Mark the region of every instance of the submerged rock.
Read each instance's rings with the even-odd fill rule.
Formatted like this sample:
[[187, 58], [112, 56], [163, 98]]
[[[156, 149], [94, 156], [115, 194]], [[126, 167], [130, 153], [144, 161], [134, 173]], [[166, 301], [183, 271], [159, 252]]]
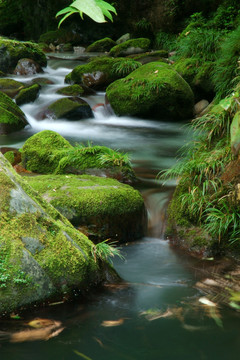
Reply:
[[1, 92], [0, 93], [0, 134], [6, 134], [22, 129], [27, 125], [27, 121], [24, 114], [21, 110], [11, 98], [5, 94]]
[[107, 264], [102, 262], [92, 255], [93, 243], [84, 235], [75, 229], [66, 219], [31, 188], [12, 168], [7, 160], [0, 153], [0, 179], [1, 183], [0, 202], [0, 226], [1, 230], [0, 243], [0, 260], [1, 268], [0, 289], [0, 313], [12, 311], [21, 306], [27, 306], [35, 302], [45, 301], [54, 297], [69, 293], [74, 289], [80, 289], [82, 294], [85, 290], [106, 280], [107, 274], [114, 274], [113, 270], [109, 268]]
[[107, 87], [106, 91], [107, 97], [114, 111], [118, 115], [128, 115], [155, 118], [168, 117], [176, 119], [185, 119], [191, 117], [193, 113], [194, 98], [193, 93], [190, 87], [182, 77], [168, 64], [161, 62], [154, 62], [142, 66], [123, 79], [118, 80]]
[[122, 242], [132, 241], [144, 236], [147, 228], [147, 217], [143, 199], [139, 192], [128, 185], [119, 183], [117, 180], [85, 175], [42, 175], [27, 178], [29, 184], [63, 215], [75, 226], [85, 231], [93, 240], [98, 242], [107, 239]]

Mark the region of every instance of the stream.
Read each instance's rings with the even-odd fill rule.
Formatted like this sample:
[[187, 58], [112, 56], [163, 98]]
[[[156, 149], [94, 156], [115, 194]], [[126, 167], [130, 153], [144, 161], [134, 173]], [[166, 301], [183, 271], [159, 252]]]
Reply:
[[[137, 185], [145, 200], [149, 218], [149, 229], [146, 237], [137, 241], [125, 244], [121, 248], [124, 260], [114, 258], [114, 267], [125, 282], [124, 286], [108, 287], [102, 291], [93, 293], [87, 301], [79, 298], [71, 302], [66, 302], [22, 312], [19, 319], [0, 319], [0, 331], [14, 332], [29, 328], [25, 325], [34, 318], [54, 319], [61, 322], [64, 329], [59, 335], [46, 341], [11, 343], [0, 339], [0, 352], [1, 360], [73, 360], [78, 359], [99, 360], [236, 360], [240, 357], [240, 314], [226, 308], [210, 308], [200, 303], [199, 298], [204, 295], [193, 287], [197, 280], [203, 276], [205, 265], [198, 260], [194, 260], [172, 249], [167, 240], [163, 238], [166, 207], [176, 184], [172, 181], [163, 186], [156, 176], [159, 171], [175, 164], [177, 152], [181, 146], [191, 139], [191, 134], [187, 130], [185, 124], [168, 121], [156, 121], [127, 117], [119, 118], [106, 112], [103, 107], [98, 107], [94, 113], [94, 118], [79, 121], [55, 120], [48, 119], [41, 121], [36, 120], [37, 115], [45, 106], [62, 97], [54, 92], [64, 86], [64, 76], [82, 62], [72, 61], [70, 57], [64, 60], [58, 59], [50, 59], [44, 74], [34, 76], [47, 78], [53, 81], [53, 85], [43, 86], [39, 97], [35, 102], [21, 107], [27, 117], [29, 124], [24, 130], [5, 136], [0, 136], [0, 146], [11, 146], [20, 148], [28, 137], [45, 129], [57, 131], [73, 144], [91, 142], [95, 145], [103, 145], [129, 153], [139, 181]], [[84, 98], [92, 106], [103, 102], [104, 92]], [[11, 78], [21, 81], [30, 81], [33, 77], [23, 79], [15, 76]]]

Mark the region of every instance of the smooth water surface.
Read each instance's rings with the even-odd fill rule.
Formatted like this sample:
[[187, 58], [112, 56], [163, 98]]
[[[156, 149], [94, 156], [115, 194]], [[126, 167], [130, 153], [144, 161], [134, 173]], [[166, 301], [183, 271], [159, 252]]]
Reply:
[[[149, 214], [149, 235], [141, 240], [123, 245], [122, 250], [125, 260], [115, 259], [114, 266], [124, 281], [121, 287], [107, 287], [104, 291], [93, 293], [87, 302], [78, 296], [74, 302], [65, 302], [47, 307], [20, 313], [22, 319], [0, 319], [0, 352], [1, 360], [54, 360], [73, 360], [77, 359], [106, 360], [209, 360], [239, 359], [240, 349], [239, 314], [227, 309], [210, 309], [199, 302], [200, 293], [193, 287], [199, 276], [197, 270], [198, 262], [176, 253], [169, 246], [168, 241], [162, 239], [165, 209], [174, 188], [174, 182], [163, 187], [160, 181], [156, 181], [156, 175], [160, 170], [170, 167], [175, 161], [177, 151], [190, 137], [184, 125], [166, 121], [153, 121], [127, 117], [118, 118], [112, 114], [108, 114], [102, 106], [98, 108], [93, 119], [70, 122], [63, 119], [58, 120], [48, 119], [39, 122], [36, 115], [49, 104], [61, 97], [54, 92], [64, 86], [64, 77], [76, 63], [70, 60], [63, 61], [51, 60], [43, 76], [53, 80], [54, 84], [43, 87], [40, 96], [34, 103], [22, 106], [22, 110], [26, 113], [30, 125], [20, 132], [5, 136], [0, 136], [0, 146], [14, 146], [19, 148], [30, 135], [45, 129], [57, 131], [73, 143], [85, 143], [90, 140], [93, 144], [106, 145], [129, 153], [140, 181], [138, 186], [144, 197]], [[26, 324], [36, 317], [60, 321], [64, 329], [59, 335], [46, 341], [11, 343], [1, 337], [1, 331], [10, 333], [30, 329]], [[91, 106], [104, 102], [104, 93], [86, 98]]]

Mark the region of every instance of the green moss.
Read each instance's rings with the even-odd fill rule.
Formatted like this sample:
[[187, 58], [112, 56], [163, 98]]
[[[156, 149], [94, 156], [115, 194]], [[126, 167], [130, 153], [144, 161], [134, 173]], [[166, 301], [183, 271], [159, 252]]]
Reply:
[[35, 84], [20, 90], [20, 91], [16, 97], [15, 100], [17, 105], [19, 105], [19, 106], [27, 103], [35, 101], [38, 96], [40, 89], [40, 85], [36, 84]]
[[106, 37], [106, 38], [101, 39], [97, 41], [96, 41], [86, 48], [86, 52], [106, 52], [110, 50], [110, 49], [116, 45], [116, 42], [114, 41], [110, 38]]
[[41, 173], [53, 173], [56, 169], [58, 165], [59, 161], [64, 155], [67, 150], [72, 148], [69, 142], [60, 135], [52, 131], [48, 130], [45, 130], [41, 132], [34, 135], [27, 140], [24, 145], [22, 149], [22, 160], [23, 164], [27, 170], [33, 171]]
[[9, 164], [13, 164], [14, 160], [15, 160], [14, 151], [7, 151], [4, 155], [4, 157], [11, 163]]
[[81, 41], [82, 40], [81, 35], [80, 35], [76, 32], [74, 32], [70, 30], [62, 28], [59, 29], [51, 31], [49, 31], [41, 35], [39, 39], [39, 43], [42, 43], [49, 44], [51, 43], [55, 45], [66, 43], [64, 44], [69, 43], [78, 45]]
[[12, 79], [4, 78], [5, 79], [0, 79], [0, 90], [2, 91], [8, 89], [21, 89], [24, 85], [24, 84], [18, 81]]
[[40, 49], [37, 44], [29, 42], [22, 42], [14, 40], [4, 39], [6, 38], [0, 38], [0, 47], [1, 51], [0, 66], [0, 70], [4, 72], [9, 72], [13, 71], [18, 61], [23, 58], [29, 58], [34, 60], [42, 66], [46, 66], [47, 62], [46, 57]]
[[150, 58], [168, 58], [168, 51], [164, 50], [156, 50], [158, 51], [145, 52], [147, 53], [140, 54], [136, 56], [131, 56], [134, 60], [139, 61], [141, 60], [149, 57]]
[[186, 118], [192, 115], [193, 101], [193, 94], [190, 87], [182, 78], [178, 73], [174, 71], [170, 65], [162, 62], [154, 62], [142, 66], [123, 79], [116, 81], [107, 87], [106, 93], [109, 101], [113, 109], [117, 115], [125, 115], [152, 116], [158, 117], [167, 115], [176, 118]]
[[139, 49], [139, 52], [143, 52], [147, 51], [150, 47], [150, 45], [151, 41], [149, 39], [145, 38], [138, 38], [136, 39], [131, 39], [113, 47], [110, 51], [109, 55], [115, 57], [128, 55], [128, 49], [130, 48], [134, 48]]
[[75, 85], [71, 85], [58, 90], [57, 93], [62, 95], [71, 96], [79, 96], [83, 95], [84, 91], [84, 90], [80, 85], [76, 84]]
[[16, 131], [21, 129], [25, 127], [27, 123], [24, 113], [21, 110], [12, 99], [5, 94], [1, 92], [0, 93], [0, 133], [4, 134], [12, 131]]

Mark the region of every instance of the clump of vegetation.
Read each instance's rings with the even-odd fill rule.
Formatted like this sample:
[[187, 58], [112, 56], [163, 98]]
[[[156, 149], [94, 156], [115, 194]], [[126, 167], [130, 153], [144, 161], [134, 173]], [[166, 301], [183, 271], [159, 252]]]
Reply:
[[240, 40], [239, 42], [240, 34], [240, 24], [235, 31], [230, 33], [222, 44], [216, 60], [213, 75], [213, 79], [218, 99], [230, 94], [239, 81], [238, 77], [240, 74], [238, 63], [240, 56]]
[[116, 256], [123, 260], [124, 260], [124, 256], [121, 254], [120, 249], [120, 248], [115, 246], [116, 242], [107, 242], [109, 241], [108, 239], [106, 240], [101, 242], [97, 244], [92, 246], [92, 255], [94, 258], [94, 259], [96, 263], [98, 258], [99, 259], [102, 261], [107, 261], [111, 263], [112, 265], [112, 261], [111, 258]]
[[116, 62], [113, 64], [112, 71], [115, 74], [117, 74], [121, 76], [122, 77], [126, 76], [138, 68], [142, 65], [140, 62], [130, 59], [123, 59], [122, 61]]
[[176, 45], [177, 36], [175, 34], [167, 33], [161, 30], [157, 32], [155, 39], [155, 47], [159, 49], [168, 50], [166, 51], [171, 51], [175, 49]]

